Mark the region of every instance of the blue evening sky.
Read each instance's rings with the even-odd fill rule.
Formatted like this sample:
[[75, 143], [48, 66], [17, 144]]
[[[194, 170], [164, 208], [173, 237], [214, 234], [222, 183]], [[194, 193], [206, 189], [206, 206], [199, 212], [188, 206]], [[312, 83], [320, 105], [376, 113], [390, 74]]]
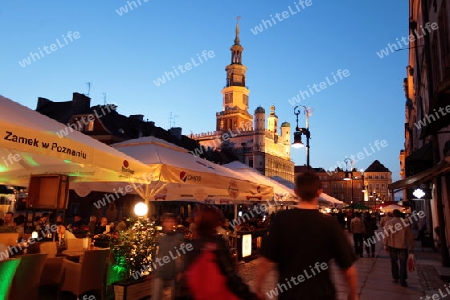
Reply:
[[[403, 80], [407, 63], [407, 51], [390, 52], [382, 59], [376, 53], [407, 34], [408, 12], [408, 1], [312, 0], [310, 6], [301, 7], [298, 0], [258, 1], [198, 1], [167, 1], [134, 0], [137, 6], [120, 15], [115, 11], [129, 4], [123, 0], [97, 1], [16, 0], [3, 3], [0, 13], [0, 34], [2, 41], [0, 84], [1, 94], [35, 110], [38, 96], [57, 101], [68, 101], [74, 92], [87, 93], [87, 81], [92, 83], [90, 94], [93, 105], [102, 104], [104, 92], [108, 103], [115, 103], [122, 114], [141, 114], [163, 128], [169, 128], [171, 113], [176, 116], [175, 125], [183, 128], [183, 134], [206, 132], [215, 130], [215, 113], [222, 110], [222, 97], [220, 92], [225, 83], [225, 66], [231, 62], [229, 47], [233, 44], [236, 16], [241, 16], [241, 43], [244, 47], [243, 62], [248, 68], [246, 83], [251, 91], [249, 101], [251, 114], [259, 104], [269, 112], [270, 105], [274, 104], [280, 122], [289, 121], [293, 130], [295, 126], [293, 107], [288, 101], [310, 86], [326, 81], [328, 75], [330, 82], [339, 69], [348, 71], [350, 75], [335, 82], [298, 103], [312, 108], [314, 112], [310, 118], [311, 142], [311, 166], [329, 169], [352, 155], [363, 154], [354, 167], [365, 168], [377, 159], [392, 171], [394, 181], [399, 179], [399, 154], [404, 142], [404, 103]], [[193, 59], [198, 65], [157, 87], [154, 82], [179, 64], [185, 65]], [[20, 63], [32, 53], [56, 43], [57, 38], [62, 46], [56, 45], [39, 59], [24, 67]], [[293, 150], [291, 158], [298, 165], [306, 164], [305, 149]], [[256, 34], [251, 31], [264, 20], [271, 20], [271, 14], [276, 22]], [[196, 56], [204, 51], [214, 51], [214, 57], [200, 63]], [[79, 33], [78, 39], [63, 41], [70, 31]], [[284, 12], [286, 18], [279, 21], [274, 14]], [[374, 146], [377, 141], [386, 141], [378, 149]], [[305, 117], [302, 113], [299, 124], [304, 127]]]

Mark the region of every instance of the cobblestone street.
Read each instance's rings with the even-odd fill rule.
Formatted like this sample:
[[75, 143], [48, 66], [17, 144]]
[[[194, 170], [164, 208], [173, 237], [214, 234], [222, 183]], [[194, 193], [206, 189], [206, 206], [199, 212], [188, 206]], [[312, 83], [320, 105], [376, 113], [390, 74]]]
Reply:
[[[381, 249], [381, 243], [377, 243], [376, 248], [376, 258], [359, 258], [356, 262], [359, 283], [358, 288], [361, 300], [376, 300], [381, 299], [385, 300], [408, 299], [426, 299], [427, 295], [431, 298], [434, 294], [436, 299], [441, 299], [445, 297], [449, 294], [445, 289], [445, 283], [440, 278], [435, 268], [441, 266], [439, 253], [431, 249], [421, 249], [419, 242], [415, 248], [416, 266], [416, 271], [408, 274], [408, 287], [402, 287], [398, 284], [392, 283], [390, 268], [390, 261], [387, 253]], [[255, 280], [257, 264], [257, 259], [247, 263], [242, 263], [238, 265], [238, 273], [246, 283], [253, 287]], [[332, 272], [336, 287], [338, 291], [339, 299], [346, 300], [346, 285], [338, 269], [334, 265]], [[267, 291], [274, 289], [276, 281], [276, 273], [274, 270], [266, 279], [263, 290]]]

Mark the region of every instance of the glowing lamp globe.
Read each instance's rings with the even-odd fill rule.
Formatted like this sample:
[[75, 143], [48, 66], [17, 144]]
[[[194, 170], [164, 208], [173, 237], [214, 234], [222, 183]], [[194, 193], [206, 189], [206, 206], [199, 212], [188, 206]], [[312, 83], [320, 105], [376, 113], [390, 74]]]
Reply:
[[135, 205], [134, 210], [135, 214], [139, 217], [145, 216], [146, 215], [148, 211], [148, 207], [145, 203], [141, 202], [140, 202]]
[[420, 188], [416, 189], [413, 193], [413, 195], [419, 199], [420, 199], [425, 196], [425, 192], [421, 189]]

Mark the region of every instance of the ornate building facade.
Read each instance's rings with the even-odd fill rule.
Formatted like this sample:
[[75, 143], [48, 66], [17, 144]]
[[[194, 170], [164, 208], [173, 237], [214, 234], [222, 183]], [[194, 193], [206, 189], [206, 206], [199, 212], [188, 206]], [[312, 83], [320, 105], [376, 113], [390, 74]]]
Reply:
[[365, 205], [371, 208], [379, 208], [387, 203], [391, 203], [393, 199], [388, 189], [388, 185], [392, 183], [392, 172], [376, 159], [367, 169], [358, 171], [354, 169], [350, 172], [337, 168], [333, 171], [327, 171], [322, 168], [313, 168], [313, 170], [319, 177], [322, 184], [322, 188], [325, 193], [342, 201], [349, 205], [353, 202]]
[[[401, 179], [388, 187], [394, 192], [404, 190], [405, 199], [410, 200], [415, 211], [425, 211], [428, 231], [432, 235], [436, 234], [434, 228], [439, 227], [441, 234], [437, 237], [440, 241], [443, 266], [450, 267], [450, 254], [448, 245], [450, 240], [450, 211], [449, 206], [450, 184], [450, 3], [446, 0], [409, 0], [409, 19], [404, 21], [409, 22], [409, 52], [405, 78], [403, 82], [406, 100], [405, 107], [405, 138], [404, 149], [400, 151]], [[420, 188], [424, 194], [419, 196], [413, 192]]]
[[[245, 164], [256, 169], [266, 176], [278, 176], [293, 182], [294, 178], [294, 163], [290, 160], [291, 134], [290, 124], [285, 122], [280, 125], [273, 104], [270, 108], [270, 112], [267, 117], [264, 107], [257, 107], [253, 114], [249, 114], [249, 97], [250, 91], [246, 85], [246, 74], [247, 68], [242, 62], [242, 54], [244, 49], [240, 43], [239, 30], [239, 22], [236, 26], [236, 35], [234, 43], [231, 47], [231, 63], [225, 68], [226, 74], [226, 84], [222, 91], [222, 111], [216, 113], [216, 130], [212, 132], [196, 134], [190, 136], [195, 139], [206, 149], [231, 149], [240, 159]], [[201, 153], [192, 152], [197, 156]]]

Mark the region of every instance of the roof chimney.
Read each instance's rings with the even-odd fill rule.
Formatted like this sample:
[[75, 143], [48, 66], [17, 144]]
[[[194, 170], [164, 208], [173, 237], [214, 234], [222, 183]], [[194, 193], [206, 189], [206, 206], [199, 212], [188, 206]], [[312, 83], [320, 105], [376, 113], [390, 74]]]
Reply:
[[182, 129], [181, 127], [173, 127], [169, 129], [170, 134], [175, 137], [179, 140], [181, 139]]
[[74, 92], [76, 93], [73, 93], [72, 104], [73, 114], [77, 114], [87, 110], [90, 108], [90, 102], [91, 98], [86, 96], [86, 95], [78, 93]]
[[137, 115], [130, 115], [129, 118], [134, 119], [141, 121], [144, 121], [144, 115], [140, 114], [135, 114]]
[[40, 97], [38, 97], [37, 105], [36, 110], [37, 111], [39, 112], [41, 109], [49, 103], [53, 102], [48, 99]]

